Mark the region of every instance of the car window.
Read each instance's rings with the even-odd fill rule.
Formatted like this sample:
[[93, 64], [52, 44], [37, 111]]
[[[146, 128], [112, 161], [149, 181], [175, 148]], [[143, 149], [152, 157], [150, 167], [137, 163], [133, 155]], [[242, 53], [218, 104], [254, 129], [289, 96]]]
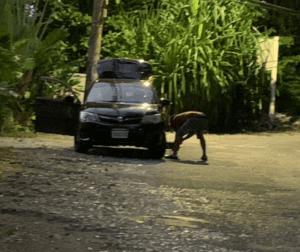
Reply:
[[158, 97], [156, 91], [154, 87], [145, 85], [141, 82], [126, 82], [114, 83], [98, 82], [100, 83], [95, 83], [89, 94], [87, 98], [87, 102], [113, 102], [136, 103], [146, 103], [155, 104], [159, 102]]
[[157, 96], [155, 89], [151, 86], [147, 86], [142, 83], [142, 82], [129, 83], [125, 82], [127, 83], [119, 83], [115, 86], [117, 86], [117, 100], [122, 102], [129, 103], [158, 103]]
[[110, 102], [115, 101], [116, 97], [116, 89], [114, 85], [109, 83], [103, 82], [99, 82], [101, 83], [95, 83], [89, 94], [87, 98], [87, 102]]

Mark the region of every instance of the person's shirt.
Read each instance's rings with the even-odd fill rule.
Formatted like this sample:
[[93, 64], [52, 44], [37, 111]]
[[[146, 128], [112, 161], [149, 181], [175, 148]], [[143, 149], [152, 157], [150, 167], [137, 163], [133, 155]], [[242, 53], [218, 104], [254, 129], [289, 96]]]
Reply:
[[205, 118], [206, 116], [204, 113], [195, 111], [187, 111], [189, 112], [184, 112], [173, 116], [172, 115], [170, 119], [171, 127], [175, 129], [176, 133], [181, 126], [183, 124], [190, 118], [194, 116], [201, 117], [201, 118]]

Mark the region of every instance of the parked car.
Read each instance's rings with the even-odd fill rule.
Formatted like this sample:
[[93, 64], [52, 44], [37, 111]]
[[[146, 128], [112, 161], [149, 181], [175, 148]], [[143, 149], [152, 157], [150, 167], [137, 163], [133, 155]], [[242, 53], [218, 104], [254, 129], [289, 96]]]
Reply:
[[[165, 153], [166, 145], [165, 128], [161, 113], [163, 107], [169, 105], [169, 101], [165, 99], [159, 99], [155, 88], [144, 76], [148, 76], [152, 66], [148, 62], [129, 59], [111, 59], [98, 62], [98, 71], [100, 77], [92, 86], [83, 105], [80, 104], [79, 100], [71, 96], [60, 98], [49, 98], [41, 96], [37, 97], [36, 108], [36, 131], [59, 134], [74, 135], [74, 147], [76, 152], [85, 153], [95, 145], [118, 146], [132, 146], [148, 148], [149, 152], [151, 158], [161, 159]], [[106, 65], [108, 71], [103, 71]], [[110, 63], [103, 66], [103, 62]]]

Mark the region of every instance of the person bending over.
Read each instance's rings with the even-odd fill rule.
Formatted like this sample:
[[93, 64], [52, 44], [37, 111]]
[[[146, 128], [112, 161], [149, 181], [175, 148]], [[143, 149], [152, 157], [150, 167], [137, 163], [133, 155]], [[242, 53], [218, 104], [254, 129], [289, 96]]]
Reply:
[[177, 154], [181, 143], [185, 140], [191, 137], [195, 134], [197, 134], [197, 138], [200, 139], [200, 144], [202, 148], [203, 154], [201, 158], [204, 162], [208, 160], [206, 153], [206, 145], [204, 137], [203, 132], [207, 125], [207, 119], [205, 114], [201, 112], [193, 111], [189, 111], [183, 113], [171, 116], [170, 122], [172, 128], [174, 128], [176, 135], [173, 147], [173, 154], [165, 157], [165, 158], [170, 159], [178, 159]]

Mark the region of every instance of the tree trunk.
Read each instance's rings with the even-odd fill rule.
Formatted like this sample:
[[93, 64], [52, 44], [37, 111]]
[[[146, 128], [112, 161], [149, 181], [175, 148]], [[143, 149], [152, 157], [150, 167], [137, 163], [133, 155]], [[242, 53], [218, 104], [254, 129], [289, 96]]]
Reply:
[[100, 58], [101, 46], [102, 35], [103, 23], [104, 18], [106, 15], [106, 0], [94, 0], [93, 6], [92, 29], [88, 54], [88, 62], [86, 74], [86, 80], [84, 100], [86, 100], [88, 94], [94, 82], [98, 77], [96, 67], [97, 62]]

